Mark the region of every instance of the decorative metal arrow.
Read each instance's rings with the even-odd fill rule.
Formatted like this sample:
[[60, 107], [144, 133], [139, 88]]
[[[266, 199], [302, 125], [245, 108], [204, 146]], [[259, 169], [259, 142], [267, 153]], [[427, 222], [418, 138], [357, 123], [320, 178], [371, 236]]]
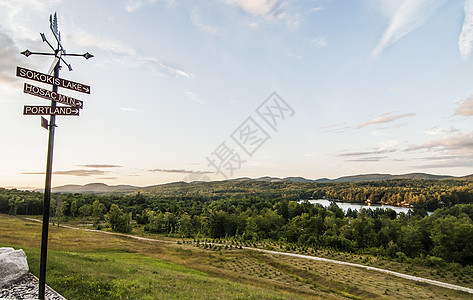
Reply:
[[[45, 299], [46, 266], [47, 258], [47, 250], [48, 234], [49, 218], [51, 191], [52, 163], [54, 139], [55, 127], [57, 127], [55, 123], [56, 115], [51, 115], [49, 125], [48, 125], [46, 120], [42, 120], [42, 124], [45, 128], [49, 127], [49, 135], [46, 174], [43, 211], [42, 233], [41, 250], [39, 282], [39, 299]], [[57, 42], [57, 47], [53, 47], [46, 37], [44, 33], [40, 33], [43, 42], [46, 42], [53, 51], [53, 53], [41, 52], [34, 52], [27, 49], [20, 53], [28, 57], [31, 55], [40, 55], [55, 56], [49, 72], [49, 74], [54, 73], [54, 78], [59, 78], [60, 65], [61, 61], [68, 67], [69, 71], [72, 71], [72, 67], [64, 59], [65, 56], [82, 56], [87, 59], [88, 59], [94, 56], [87, 52], [84, 54], [67, 54], [61, 42], [61, 37], [57, 22], [57, 15], [55, 12], [54, 15], [50, 15], [50, 28]], [[53, 92], [58, 92], [58, 85], [53, 84]], [[56, 102], [51, 100], [51, 106], [52, 108], [56, 107]], [[74, 108], [74, 112], [78, 114], [78, 109]]]

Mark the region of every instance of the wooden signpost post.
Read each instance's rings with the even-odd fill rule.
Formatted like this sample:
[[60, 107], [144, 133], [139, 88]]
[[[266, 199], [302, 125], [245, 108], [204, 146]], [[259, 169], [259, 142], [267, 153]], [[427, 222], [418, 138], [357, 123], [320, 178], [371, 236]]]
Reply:
[[[46, 170], [43, 213], [41, 249], [40, 265], [39, 288], [39, 299], [45, 299], [46, 268], [49, 219], [51, 192], [52, 165], [53, 155], [54, 137], [56, 125], [56, 115], [73, 116], [78, 116], [80, 111], [83, 107], [83, 101], [57, 93], [59, 87], [83, 93], [90, 94], [90, 86], [60, 78], [59, 77], [60, 65], [61, 61], [72, 71], [71, 65], [66, 62], [63, 57], [68, 56], [82, 56], [87, 59], [94, 56], [88, 53], [82, 54], [70, 54], [66, 52], [61, 43], [61, 38], [57, 23], [57, 16], [55, 12], [54, 16], [50, 14], [50, 28], [57, 42], [57, 46], [53, 47], [46, 38], [44, 33], [40, 33], [42, 40], [48, 44], [54, 53], [34, 52], [26, 50], [21, 53], [27, 57], [31, 55], [47, 55], [54, 56], [54, 60], [49, 72], [54, 74], [46, 74], [20, 67], [17, 67], [16, 75], [19, 77], [43, 83], [52, 85], [52, 91], [51, 91], [25, 83], [24, 88], [25, 93], [46, 99], [51, 101], [51, 106], [24, 106], [23, 115], [50, 115], [49, 125], [45, 117], [41, 117], [41, 126], [49, 130], [48, 148]], [[66, 106], [58, 106], [57, 103], [68, 105]]]

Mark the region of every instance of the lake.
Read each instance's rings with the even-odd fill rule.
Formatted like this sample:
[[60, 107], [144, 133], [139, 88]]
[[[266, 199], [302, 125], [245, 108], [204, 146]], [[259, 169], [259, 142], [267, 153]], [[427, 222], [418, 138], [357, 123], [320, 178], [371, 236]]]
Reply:
[[301, 202], [306, 201], [310, 202], [312, 204], [320, 204], [325, 207], [327, 207], [333, 202], [339, 207], [346, 213], [349, 208], [358, 211], [363, 208], [370, 209], [374, 210], [378, 208], [384, 208], [382, 209], [390, 208], [394, 210], [398, 214], [402, 212], [406, 213], [406, 215], [410, 209], [411, 211], [411, 208], [393, 206], [391, 205], [369, 205], [358, 203], [350, 203], [333, 201], [328, 200], [324, 199], [314, 199], [310, 200], [306, 199], [308, 200], [301, 200]]

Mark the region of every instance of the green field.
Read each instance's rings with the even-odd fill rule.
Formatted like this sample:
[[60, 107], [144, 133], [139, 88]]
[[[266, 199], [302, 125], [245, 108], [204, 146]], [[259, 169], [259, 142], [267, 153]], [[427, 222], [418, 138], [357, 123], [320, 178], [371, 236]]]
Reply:
[[[421, 284], [380, 273], [356, 268], [283, 256], [260, 253], [248, 250], [197, 247], [192, 243], [174, 243], [179, 240], [168, 239], [171, 243], [135, 240], [127, 237], [65, 228], [50, 227], [47, 284], [69, 299], [347, 299], [471, 299], [471, 295], [434, 286]], [[27, 253], [31, 272], [38, 276], [41, 233], [41, 224], [13, 216], [0, 215], [0, 245], [21, 248]]]

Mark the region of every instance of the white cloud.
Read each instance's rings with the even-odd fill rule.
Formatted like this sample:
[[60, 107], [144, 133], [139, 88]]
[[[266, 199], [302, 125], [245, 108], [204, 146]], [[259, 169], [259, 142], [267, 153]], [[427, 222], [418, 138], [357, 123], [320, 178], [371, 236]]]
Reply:
[[455, 114], [459, 115], [468, 116], [473, 116], [473, 95], [466, 99], [467, 100], [462, 101], [460, 107], [456, 110]]
[[196, 171], [192, 170], [176, 169], [167, 169], [159, 168], [157, 169], [152, 169], [148, 170], [151, 172], [155, 172], [172, 173], [176, 173], [193, 174], [212, 174], [215, 172], [205, 171]]
[[345, 123], [343, 124], [330, 125], [326, 126], [320, 127], [324, 132], [329, 133], [344, 133], [353, 128]]
[[[446, 0], [403, 0], [399, 6], [394, 10], [393, 4], [389, 4], [389, 10], [394, 12], [390, 19], [389, 24], [371, 55], [370, 60], [375, 60], [384, 49], [394, 43], [407, 34], [421, 26], [432, 13], [446, 2]], [[384, 1], [385, 4], [389, 2]]]
[[461, 58], [465, 60], [470, 56], [473, 46], [473, 0], [466, 0], [464, 6], [464, 10], [465, 14], [464, 21], [458, 43], [459, 48], [460, 52]]
[[0, 16], [2, 20], [2, 25], [15, 40], [24, 39], [39, 39], [39, 35], [34, 26], [30, 26], [32, 22], [38, 21], [38, 16], [44, 16], [44, 21], [47, 22], [49, 16], [62, 1], [60, 0], [38, 0], [22, 1], [0, 0]]
[[303, 57], [299, 55], [295, 54], [291, 52], [289, 52], [285, 54], [289, 57], [291, 57], [297, 59], [302, 59]]
[[324, 37], [318, 37], [311, 40], [311, 43], [316, 46], [321, 47], [327, 46], [327, 43]]
[[226, 3], [240, 8], [247, 13], [258, 16], [269, 16], [273, 15], [278, 8], [277, 4], [278, 4], [277, 0], [227, 0]]
[[217, 28], [204, 24], [199, 16], [196, 11], [193, 11], [190, 16], [190, 17], [192, 24], [202, 32], [207, 33], [213, 35], [217, 34]]
[[129, 107], [120, 107], [118, 108], [122, 111], [129, 112], [141, 112], [141, 110], [135, 108]]
[[[127, 0], [125, 4], [125, 9], [129, 12], [133, 12], [139, 9], [145, 5], [147, 4], [151, 5], [154, 4], [159, 0]], [[170, 0], [167, 1], [169, 6], [173, 6], [174, 5], [174, 1], [169, 1]]]
[[146, 55], [138, 52], [135, 48], [117, 40], [90, 34], [78, 28], [74, 30], [78, 33], [73, 36], [74, 42], [85, 48], [97, 48], [108, 53], [108, 64], [122, 67], [126, 69], [134, 67], [145, 67], [151, 70], [156, 76], [165, 76], [169, 75], [177, 77], [193, 78], [194, 75], [177, 68], [164, 64], [161, 60], [154, 56]]
[[432, 128], [431, 128], [423, 132], [425, 134], [430, 136], [435, 135], [437, 135], [442, 133], [445, 131], [442, 128], [434, 127]]
[[391, 112], [384, 114], [370, 121], [359, 124], [356, 128], [362, 128], [366, 126], [371, 125], [386, 123], [392, 122], [401, 118], [403, 118], [416, 115], [414, 114], [416, 113], [409, 113], [397, 115], [392, 115], [392, 112]]
[[337, 156], [342, 157], [355, 157], [362, 156], [360, 157], [376, 155], [380, 154], [384, 154], [394, 152], [397, 150], [391, 149], [380, 148], [380, 149], [371, 150], [367, 151], [355, 152], [347, 152], [338, 154]]
[[125, 8], [128, 12], [132, 12], [138, 9], [143, 5], [142, 1], [138, 0], [128, 0], [126, 4], [125, 3]]
[[[53, 172], [54, 175], [66, 175], [83, 177], [100, 175], [104, 175], [109, 172], [98, 170], [86, 170], [78, 169], [76, 170], [56, 171]], [[20, 174], [31, 175], [42, 175], [45, 173], [43, 172], [23, 172]]]
[[188, 99], [192, 101], [200, 104], [204, 104], [205, 102], [201, 97], [194, 93], [190, 91], [184, 91], [184, 93]]
[[0, 83], [6, 87], [17, 88], [18, 78], [14, 76], [15, 66], [23, 64], [23, 60], [20, 60], [21, 57], [19, 49], [16, 46], [14, 42], [8, 35], [3, 33], [0, 27]]
[[463, 134], [465, 133], [459, 133], [454, 135], [453, 135], [430, 141], [426, 143], [419, 145], [411, 146], [406, 149], [406, 151], [425, 150], [429, 150], [446, 151], [456, 153], [471, 153], [473, 150], [473, 133]]
[[323, 10], [323, 7], [321, 6], [317, 6], [319, 7], [315, 7], [311, 9], [310, 8], [310, 12], [319, 11]]

